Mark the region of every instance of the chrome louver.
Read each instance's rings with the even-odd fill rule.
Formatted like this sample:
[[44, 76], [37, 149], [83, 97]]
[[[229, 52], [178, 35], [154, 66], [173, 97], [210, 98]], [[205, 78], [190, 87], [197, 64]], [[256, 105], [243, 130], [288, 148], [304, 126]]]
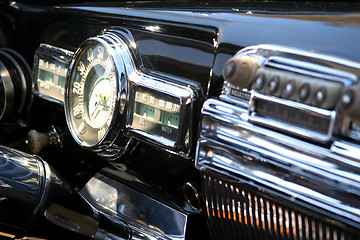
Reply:
[[203, 185], [205, 193], [205, 199], [206, 213], [215, 239], [327, 239], [331, 240], [336, 239], [359, 239], [355, 229], [350, 229], [344, 224], [308, 210], [283, 199], [281, 201], [270, 193], [251, 186], [244, 182], [240, 182], [234, 179], [230, 179], [220, 175], [216, 175], [207, 171], [203, 175]]

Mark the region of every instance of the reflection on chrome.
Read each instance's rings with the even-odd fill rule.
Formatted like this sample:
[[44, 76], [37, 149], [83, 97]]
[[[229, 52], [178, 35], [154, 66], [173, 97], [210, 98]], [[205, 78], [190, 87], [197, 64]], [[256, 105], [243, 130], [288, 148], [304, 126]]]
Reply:
[[[277, 234], [299, 236], [310, 233], [305, 230], [319, 224], [318, 220], [289, 206], [306, 203], [309, 208], [314, 208], [340, 222], [344, 221], [355, 226], [360, 223], [360, 207], [358, 203], [360, 180], [360, 169], [356, 167], [359, 159], [351, 153], [352, 158], [357, 158], [356, 162], [343, 158], [339, 155], [334, 154], [335, 150], [343, 156], [350, 154], [350, 145], [346, 142], [335, 142], [331, 150], [254, 124], [237, 117], [236, 111], [222, 110], [236, 108], [233, 104], [214, 99], [205, 102], [203, 110], [203, 126], [197, 148], [197, 167], [203, 172], [206, 197], [205, 202], [208, 215], [218, 218], [226, 218], [238, 222], [249, 224], [259, 229], [270, 229]], [[315, 233], [327, 237], [335, 231], [338, 236], [343, 235], [329, 225]], [[286, 202], [285, 206], [282, 202], [274, 201], [263, 193], [269, 191]], [[254, 187], [256, 191], [248, 189]]]
[[[169, 239], [184, 239], [187, 220], [187, 216], [184, 214], [149, 197], [107, 177], [98, 173], [90, 180], [80, 192], [82, 196], [100, 211], [115, 217], [120, 220], [126, 220], [132, 230], [138, 234], [142, 234], [138, 230], [143, 228], [145, 232], [149, 232]], [[146, 237], [151, 239], [151, 235], [146, 234]]]

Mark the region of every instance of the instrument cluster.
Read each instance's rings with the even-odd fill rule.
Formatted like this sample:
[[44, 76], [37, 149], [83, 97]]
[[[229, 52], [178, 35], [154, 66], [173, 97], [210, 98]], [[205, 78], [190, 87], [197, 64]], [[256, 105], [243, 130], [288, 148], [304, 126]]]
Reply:
[[112, 28], [103, 31], [100, 35], [90, 38], [83, 42], [75, 53], [68, 50], [47, 44], [41, 44], [35, 54], [33, 93], [39, 97], [48, 101], [63, 105], [68, 127], [73, 138], [81, 147], [97, 152], [100, 156], [111, 148], [115, 148], [118, 156], [124, 152], [133, 139], [137, 139], [185, 157], [189, 157], [193, 133], [192, 120], [196, 93], [196, 89], [175, 77], [158, 73], [145, 73], [139, 70], [141, 65], [135, 43], [119, 29]]

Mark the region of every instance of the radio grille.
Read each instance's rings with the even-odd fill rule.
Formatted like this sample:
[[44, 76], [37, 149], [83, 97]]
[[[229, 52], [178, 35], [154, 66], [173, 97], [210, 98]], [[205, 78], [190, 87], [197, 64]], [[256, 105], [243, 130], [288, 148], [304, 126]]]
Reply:
[[273, 199], [262, 191], [247, 184], [233, 180], [224, 180], [221, 175], [214, 175], [207, 172], [203, 174], [204, 196], [206, 211], [214, 239], [293, 239], [340, 240], [360, 239], [360, 237], [349, 231], [346, 225], [315, 213], [311, 211], [311, 215], [304, 211], [300, 211], [293, 207], [285, 200]]

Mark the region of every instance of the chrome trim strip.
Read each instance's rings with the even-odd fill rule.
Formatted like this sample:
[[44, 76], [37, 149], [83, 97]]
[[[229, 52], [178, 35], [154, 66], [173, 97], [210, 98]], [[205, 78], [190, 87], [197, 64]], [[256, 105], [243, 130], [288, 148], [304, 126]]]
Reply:
[[360, 161], [360, 149], [358, 144], [353, 143], [345, 141], [334, 141], [330, 148], [331, 152], [332, 152], [338, 155], [349, 159], [355, 161]]
[[[360, 80], [356, 77], [360, 75], [360, 64], [356, 62], [328, 55], [307, 51], [302, 50], [293, 48], [285, 47], [279, 45], [261, 44], [260, 45], [252, 46], [245, 48], [238, 52], [235, 56], [241, 55], [256, 54], [262, 55], [256, 57], [263, 60], [261, 61], [264, 62], [266, 58], [274, 55], [286, 57], [292, 57], [296, 59], [300, 59], [305, 62], [303, 66], [307, 69], [312, 69], [313, 63], [314, 62], [323, 66], [328, 66], [331, 74], [332, 70], [330, 69], [340, 69], [344, 71], [344, 76], [348, 75], [348, 79], [356, 83]], [[353, 72], [348, 74], [345, 73], [344, 67], [348, 68], [349, 72]]]
[[2, 111], [0, 113], [0, 120], [6, 115], [10, 113], [13, 109], [15, 94], [14, 90], [14, 86], [9, 72], [1, 60], [0, 61], [0, 72], [1, 80], [0, 84], [4, 85], [3, 86], [4, 92], [3, 100], [4, 98], [4, 103]]
[[344, 84], [344, 86], [348, 86], [357, 81], [357, 77], [354, 74], [342, 71], [342, 70], [335, 69], [317, 64], [301, 61], [279, 56], [270, 56], [263, 65], [281, 69], [306, 75], [318, 78], [325, 79], [337, 82], [340, 82]]
[[[324, 214], [330, 214], [345, 218], [352, 221], [354, 226], [360, 227], [360, 205], [358, 200], [360, 196], [360, 155], [355, 156], [351, 145], [345, 142], [335, 142], [334, 146], [330, 149], [307, 142], [257, 126], [245, 121], [234, 113], [237, 107], [216, 99], [211, 99], [205, 102], [203, 109], [203, 125], [196, 154], [196, 164], [198, 169], [208, 168], [221, 173], [242, 178], [247, 178], [293, 197], [293, 201], [302, 201], [321, 208]], [[339, 153], [340, 146], [343, 152]]]

